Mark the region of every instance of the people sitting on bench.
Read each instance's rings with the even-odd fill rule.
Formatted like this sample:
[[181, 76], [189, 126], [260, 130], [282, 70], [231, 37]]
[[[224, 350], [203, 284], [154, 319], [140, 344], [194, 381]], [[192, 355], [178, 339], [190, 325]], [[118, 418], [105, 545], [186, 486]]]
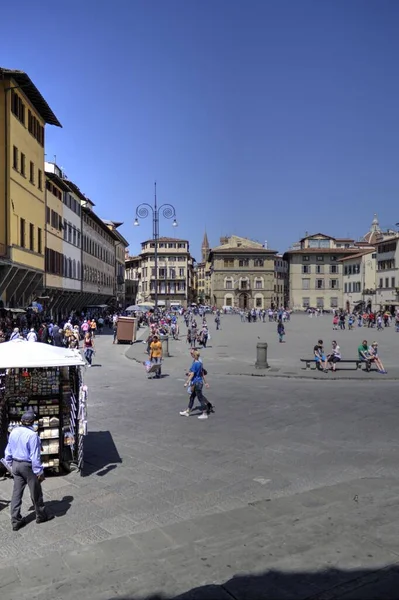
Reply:
[[387, 374], [387, 371], [385, 370], [381, 360], [379, 357], [378, 352], [378, 343], [374, 341], [368, 349], [369, 356], [371, 361], [374, 361], [378, 369], [378, 372], [382, 374]]
[[358, 346], [358, 351], [359, 359], [365, 362], [366, 364], [366, 371], [370, 371], [371, 369], [371, 362], [375, 362], [375, 357], [374, 357], [370, 355], [367, 340], [363, 340], [362, 344]]
[[341, 357], [340, 348], [335, 339], [332, 343], [332, 349], [331, 353], [327, 355], [327, 361], [332, 371], [335, 372], [336, 370], [336, 363], [340, 361]]
[[326, 356], [324, 354], [323, 344], [323, 340], [318, 340], [318, 342], [314, 347], [314, 353], [316, 365], [317, 368], [322, 370], [326, 373], [328, 373]]

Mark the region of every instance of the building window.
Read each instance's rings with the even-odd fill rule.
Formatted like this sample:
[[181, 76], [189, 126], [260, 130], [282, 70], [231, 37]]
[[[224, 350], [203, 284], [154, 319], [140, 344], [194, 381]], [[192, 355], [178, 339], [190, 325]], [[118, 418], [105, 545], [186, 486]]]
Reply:
[[391, 287], [394, 288], [395, 288], [395, 277], [392, 277], [391, 280]]
[[339, 280], [337, 279], [330, 279], [330, 289], [338, 289], [339, 285]]
[[330, 257], [330, 261], [333, 262], [337, 261], [337, 256], [335, 255], [331, 256]]
[[262, 298], [260, 297], [256, 297], [255, 301], [256, 303], [256, 308], [261, 308], [263, 303], [262, 302]]
[[225, 305], [228, 306], [232, 306], [232, 298], [229, 296], [225, 298]]
[[339, 273], [339, 269], [338, 265], [330, 265], [330, 273], [333, 274], [337, 274]]
[[263, 285], [261, 284], [263, 283], [261, 279], [256, 279], [255, 282], [255, 289], [262, 289]]
[[305, 262], [309, 262], [310, 258], [309, 255], [303, 255], [302, 257], [302, 261]]
[[316, 283], [315, 285], [316, 289], [324, 289], [324, 279], [316, 279]]
[[42, 127], [40, 123], [36, 117], [32, 115], [31, 111], [29, 109], [28, 114], [28, 127], [29, 133], [31, 133], [35, 138], [41, 146], [44, 146], [44, 127]]
[[302, 281], [302, 289], [305, 290], [309, 290], [310, 288], [310, 279], [308, 278], [303, 278]]
[[225, 289], [233, 289], [233, 284], [232, 280], [227, 279], [226, 281], [225, 279]]
[[324, 256], [322, 255], [317, 255], [316, 257], [316, 261], [319, 262], [323, 262], [324, 260]]
[[239, 262], [239, 267], [248, 267], [249, 265], [249, 260], [247, 259], [240, 259]]
[[14, 90], [12, 90], [11, 105], [11, 109], [13, 113], [20, 121], [24, 126], [25, 124], [25, 106], [22, 100]]
[[241, 290], [245, 290], [249, 289], [248, 282], [247, 280], [242, 280], [240, 283], [240, 288]]
[[383, 280], [381, 277], [379, 280], [379, 288], [383, 288]]
[[42, 229], [40, 228], [38, 228], [38, 250], [37, 250], [39, 254], [42, 254]]
[[348, 291], [348, 285], [346, 282], [344, 285], [344, 293], [347, 293]]
[[316, 274], [324, 274], [324, 265], [316, 265]]
[[24, 248], [25, 248], [25, 219], [20, 218], [20, 246]]
[[254, 262], [254, 266], [257, 267], [263, 267], [264, 265], [264, 260], [262, 259], [255, 259]]
[[303, 308], [309, 308], [310, 304], [310, 298], [308, 297], [303, 297], [302, 300], [302, 304]]
[[25, 177], [26, 175], [26, 158], [24, 153], [21, 153], [21, 160], [20, 171], [21, 175]]
[[38, 188], [39, 190], [43, 190], [43, 175], [41, 170], [39, 168], [38, 171]]
[[351, 293], [352, 291], [352, 282], [349, 282], [348, 285], [348, 293]]
[[224, 266], [225, 268], [234, 267], [234, 259], [224, 259]]
[[322, 297], [318, 297], [316, 300], [316, 307], [322, 309], [324, 308], [324, 298]]
[[34, 164], [31, 160], [30, 163], [30, 170], [29, 179], [30, 183], [34, 184], [35, 182], [35, 175]]
[[385, 288], [389, 288], [389, 278], [387, 278], [389, 277], [385, 278]]
[[18, 170], [18, 148], [15, 146], [13, 146], [13, 168], [17, 170]]
[[184, 277], [185, 276], [185, 272], [184, 268], [179, 268], [179, 275], [180, 277]]
[[31, 222], [29, 225], [29, 248], [32, 252], [33, 251], [35, 250], [34, 243], [34, 226]]
[[310, 274], [311, 272], [311, 266], [309, 265], [303, 265], [302, 268], [302, 273], [305, 274]]

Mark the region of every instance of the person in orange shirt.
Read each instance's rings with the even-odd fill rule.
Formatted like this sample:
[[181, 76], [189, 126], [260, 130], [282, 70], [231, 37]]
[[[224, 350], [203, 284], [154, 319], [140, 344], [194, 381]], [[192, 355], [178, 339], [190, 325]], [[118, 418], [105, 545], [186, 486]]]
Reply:
[[[150, 359], [153, 364], [161, 365], [163, 352], [162, 351], [162, 343], [159, 339], [159, 337], [156, 333], [153, 337], [153, 340], [150, 345]], [[156, 373], [155, 377], [160, 379], [161, 375], [161, 366], [160, 366]]]
[[94, 317], [90, 323], [90, 330], [93, 338], [94, 338], [96, 333], [97, 327], [97, 325], [95, 320]]

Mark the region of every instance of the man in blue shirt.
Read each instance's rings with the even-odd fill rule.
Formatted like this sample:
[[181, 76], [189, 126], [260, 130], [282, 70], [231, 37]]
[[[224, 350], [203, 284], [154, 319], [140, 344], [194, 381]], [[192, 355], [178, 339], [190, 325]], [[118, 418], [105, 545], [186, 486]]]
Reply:
[[15, 428], [11, 431], [5, 453], [5, 461], [12, 469], [14, 484], [11, 502], [11, 521], [13, 531], [18, 531], [26, 524], [26, 520], [22, 518], [20, 510], [21, 508], [23, 495], [26, 485], [28, 485], [31, 497], [36, 513], [36, 523], [42, 523], [47, 521], [51, 518], [47, 515], [44, 507], [41, 483], [44, 479], [43, 468], [41, 461], [41, 443], [38, 434], [34, 431], [33, 426], [35, 416], [33, 412], [27, 412], [22, 415], [21, 422], [21, 426]]
[[207, 388], [210, 386], [204, 381], [204, 371], [202, 362], [200, 359], [200, 353], [194, 349], [191, 354], [194, 360], [188, 374], [188, 379], [185, 384], [185, 387], [190, 386], [191, 391], [188, 408], [180, 413], [181, 416], [190, 416], [193, 406], [195, 398], [197, 397], [201, 407], [201, 414], [197, 417], [200, 419], [208, 419], [209, 414], [213, 412], [213, 406], [207, 401], [202, 392], [204, 383]]

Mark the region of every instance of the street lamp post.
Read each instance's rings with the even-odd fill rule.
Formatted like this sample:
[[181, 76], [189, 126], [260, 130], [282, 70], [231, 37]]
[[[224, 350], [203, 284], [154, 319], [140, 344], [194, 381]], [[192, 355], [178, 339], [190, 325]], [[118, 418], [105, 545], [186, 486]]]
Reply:
[[[155, 268], [155, 278], [154, 282], [155, 286], [155, 313], [158, 308], [158, 251], [159, 229], [159, 220], [160, 214], [167, 219], [173, 219], [173, 227], [177, 227], [176, 214], [174, 206], [168, 203], [163, 204], [158, 207], [157, 202], [156, 181], [154, 187], [154, 207], [147, 203], [143, 203], [138, 206], [136, 210], [136, 218], [135, 216], [134, 226], [139, 226], [139, 218], [145, 218], [152, 213], [153, 221], [154, 260]], [[151, 277], [150, 279], [150, 289], [151, 287]]]

